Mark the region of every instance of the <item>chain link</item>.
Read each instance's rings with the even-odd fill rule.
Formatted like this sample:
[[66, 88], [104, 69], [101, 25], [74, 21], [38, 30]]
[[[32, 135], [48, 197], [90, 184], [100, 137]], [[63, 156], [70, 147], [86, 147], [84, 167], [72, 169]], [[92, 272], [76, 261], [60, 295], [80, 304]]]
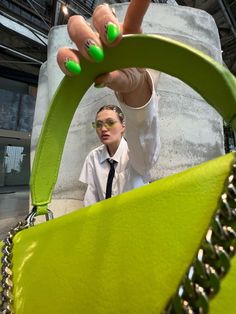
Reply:
[[209, 312], [209, 302], [218, 292], [220, 288], [220, 281], [229, 271], [231, 258], [234, 257], [236, 249], [236, 164], [234, 164], [232, 168], [232, 173], [228, 178], [228, 180], [225, 193], [221, 195], [221, 202], [218, 210], [215, 215], [194, 261], [181, 283], [176, 294], [171, 299], [162, 314], [205, 314]]
[[[12, 268], [12, 260], [13, 242], [13, 238], [17, 233], [34, 225], [36, 214], [37, 216], [37, 210], [35, 206], [30, 213], [25, 219], [25, 220], [20, 222], [8, 232], [6, 237], [3, 241], [2, 251], [3, 255], [1, 261], [2, 262], [1, 269], [1, 276], [2, 276], [1, 280], [0, 303], [0, 314], [14, 314], [13, 305], [12, 307], [13, 301], [13, 294], [12, 296], [13, 291]], [[49, 209], [45, 220], [49, 220], [53, 219], [53, 214]]]
[[27, 227], [27, 223], [19, 222], [18, 224], [9, 231], [5, 239], [3, 240], [4, 244], [2, 248], [3, 258], [2, 256], [1, 276], [2, 274], [1, 284], [1, 288], [2, 290], [0, 296], [1, 296], [0, 311], [1, 314], [13, 314], [12, 307], [12, 291], [13, 287], [12, 276], [12, 264], [11, 260], [12, 260], [13, 238], [15, 234], [24, 229]]

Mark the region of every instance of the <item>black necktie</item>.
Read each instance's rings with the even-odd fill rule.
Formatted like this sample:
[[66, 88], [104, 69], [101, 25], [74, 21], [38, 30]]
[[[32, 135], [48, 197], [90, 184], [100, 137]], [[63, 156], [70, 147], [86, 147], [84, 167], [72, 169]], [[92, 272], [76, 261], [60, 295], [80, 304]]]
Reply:
[[110, 165], [110, 170], [108, 176], [106, 188], [106, 199], [111, 197], [112, 191], [112, 184], [115, 172], [115, 163], [117, 162], [111, 159], [107, 159], [107, 161]]

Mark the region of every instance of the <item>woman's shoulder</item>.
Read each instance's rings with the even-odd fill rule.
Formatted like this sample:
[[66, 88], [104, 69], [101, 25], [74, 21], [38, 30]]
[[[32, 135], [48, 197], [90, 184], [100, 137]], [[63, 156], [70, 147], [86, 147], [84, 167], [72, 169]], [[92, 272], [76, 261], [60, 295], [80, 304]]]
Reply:
[[93, 160], [99, 158], [104, 154], [105, 147], [103, 144], [91, 150], [88, 154], [86, 158], [88, 160]]

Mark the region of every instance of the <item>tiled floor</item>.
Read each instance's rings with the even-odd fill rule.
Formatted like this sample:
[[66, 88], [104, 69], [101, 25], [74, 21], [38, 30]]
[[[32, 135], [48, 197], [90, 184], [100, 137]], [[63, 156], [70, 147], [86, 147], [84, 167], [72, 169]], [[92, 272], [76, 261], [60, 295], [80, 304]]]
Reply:
[[29, 211], [29, 190], [28, 186], [21, 186], [17, 187], [8, 187], [0, 188], [0, 240], [4, 238], [4, 237], [11, 227], [12, 227], [19, 221], [25, 218]]

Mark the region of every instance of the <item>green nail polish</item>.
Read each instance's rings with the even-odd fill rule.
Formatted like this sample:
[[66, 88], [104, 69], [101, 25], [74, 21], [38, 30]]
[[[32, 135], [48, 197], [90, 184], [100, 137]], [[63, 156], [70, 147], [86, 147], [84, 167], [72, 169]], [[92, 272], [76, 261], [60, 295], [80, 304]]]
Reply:
[[68, 71], [73, 74], [78, 74], [76, 75], [80, 74], [81, 70], [81, 68], [79, 64], [79, 63], [76, 62], [72, 60], [67, 61], [65, 62], [65, 66]]
[[118, 26], [117, 25], [110, 22], [106, 25], [107, 35], [107, 39], [109, 43], [111, 43], [115, 41], [120, 34], [120, 31]]
[[106, 85], [103, 83], [94, 83], [94, 87], [99, 88], [104, 88]]
[[104, 60], [104, 54], [103, 49], [94, 44], [90, 44], [88, 48], [89, 53], [91, 57], [92, 57], [94, 61], [98, 63]]

